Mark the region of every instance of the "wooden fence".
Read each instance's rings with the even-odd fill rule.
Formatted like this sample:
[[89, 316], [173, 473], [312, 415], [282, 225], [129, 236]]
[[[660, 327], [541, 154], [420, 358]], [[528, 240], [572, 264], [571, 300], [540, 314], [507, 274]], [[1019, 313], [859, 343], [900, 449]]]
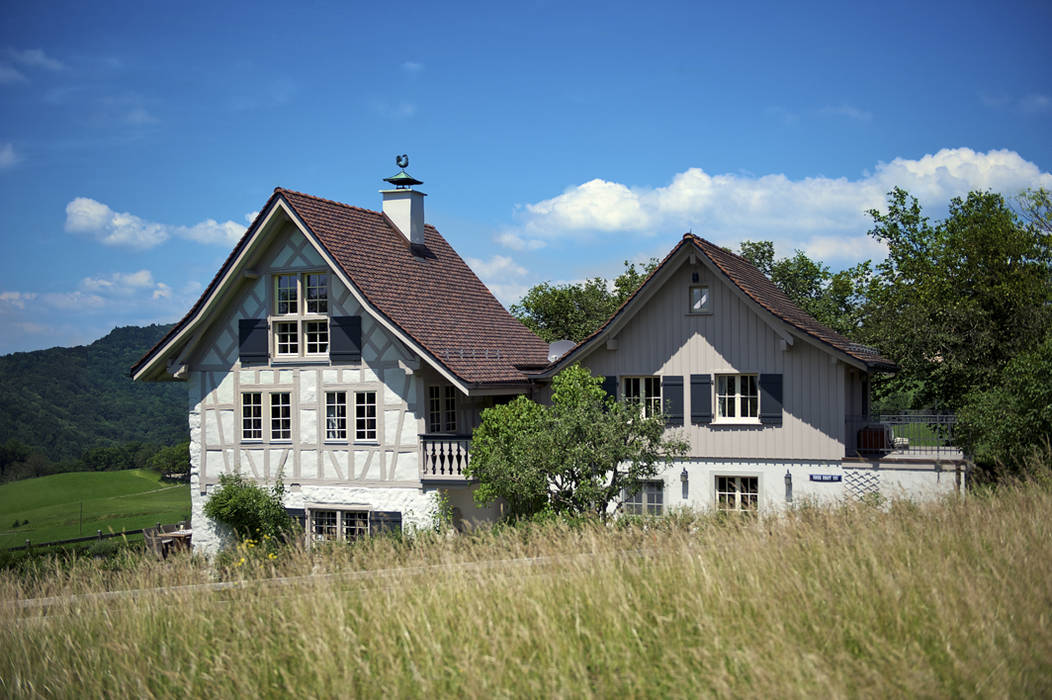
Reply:
[[115, 537], [123, 537], [142, 534], [146, 537], [156, 532], [163, 532], [184, 529], [188, 523], [183, 522], [178, 524], [166, 525], [159, 523], [154, 527], [118, 532], [104, 533], [100, 529], [93, 535], [40, 543], [33, 543], [28, 538], [23, 545], [5, 548], [5, 551], [16, 551], [36, 548], [103, 540]]

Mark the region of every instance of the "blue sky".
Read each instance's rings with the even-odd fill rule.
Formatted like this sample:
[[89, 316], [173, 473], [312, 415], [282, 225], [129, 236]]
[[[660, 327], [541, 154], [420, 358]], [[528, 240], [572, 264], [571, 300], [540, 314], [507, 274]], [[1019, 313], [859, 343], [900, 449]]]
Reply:
[[411, 174], [424, 181], [428, 222], [436, 225], [507, 305], [540, 280], [567, 281], [617, 273], [623, 261], [664, 255], [687, 229], [732, 248], [743, 239], [773, 239], [781, 255], [799, 248], [837, 268], [882, 254], [866, 237], [871, 209], [897, 184], [918, 195], [933, 216], [941, 216], [950, 197], [978, 188], [1013, 194], [1028, 186], [1052, 187], [1052, 3], [615, 3], [83, 3], [9, 3], [0, 32], [0, 204], [5, 212], [0, 261], [0, 353], [89, 342], [119, 325], [175, 321], [187, 310], [276, 185], [375, 209], [397, 153], [409, 153]]

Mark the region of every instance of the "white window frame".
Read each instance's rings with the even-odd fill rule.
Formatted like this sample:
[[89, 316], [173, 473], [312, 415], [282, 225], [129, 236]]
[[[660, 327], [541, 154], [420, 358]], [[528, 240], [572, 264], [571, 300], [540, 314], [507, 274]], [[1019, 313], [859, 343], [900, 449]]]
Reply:
[[[379, 391], [375, 389], [362, 389], [353, 391], [353, 434], [355, 443], [372, 444], [378, 444], [380, 432], [379, 416], [380, 412], [378, 402]], [[359, 403], [358, 396], [364, 396], [372, 394], [372, 402]], [[365, 428], [360, 428], [360, 421], [369, 421], [371, 417], [372, 423], [371, 437], [369, 437], [370, 430], [367, 422], [364, 424]], [[370, 405], [374, 414], [370, 417], [367, 413]], [[360, 415], [361, 409], [365, 409], [366, 415]]]
[[428, 387], [428, 433], [446, 433], [455, 434], [457, 430], [457, 389], [450, 385], [433, 385]]
[[[276, 360], [301, 359], [320, 359], [328, 357], [331, 338], [329, 321], [331, 308], [331, 285], [332, 275], [326, 270], [275, 272], [272, 276], [271, 332], [272, 355]], [[313, 300], [309, 298], [309, 291], [321, 289], [325, 295]], [[311, 284], [314, 277], [325, 276], [324, 285]], [[282, 290], [294, 290], [291, 299], [288, 294], [282, 298]], [[291, 286], [286, 283], [290, 281], [295, 282]]]
[[346, 390], [324, 391], [325, 409], [324, 441], [329, 442], [347, 442], [349, 432], [348, 428], [349, 418]]
[[[319, 504], [307, 506], [304, 510], [306, 523], [305, 530], [309, 543], [314, 542], [334, 541], [345, 542], [359, 539], [371, 535], [371, 509], [366, 506], [344, 506]], [[315, 531], [320, 524], [327, 531], [319, 533]], [[364, 530], [360, 527], [364, 519]], [[356, 533], [352, 537], [350, 533]]]
[[[241, 442], [262, 442], [264, 433], [263, 422], [263, 392], [255, 391], [243, 391], [241, 395], [241, 428], [240, 432]], [[246, 403], [246, 397], [252, 397], [250, 401]]]
[[627, 488], [623, 489], [622, 500], [622, 514], [627, 515], [639, 515], [658, 516], [665, 515], [665, 482], [660, 480], [649, 480], [641, 482], [637, 490], [631, 491]]
[[[758, 475], [738, 474], [715, 474], [713, 482], [714, 506], [717, 511], [730, 512], [745, 512], [754, 513], [759, 511], [761, 500], [761, 480]], [[747, 481], [755, 485], [755, 491], [750, 491], [746, 489]]]
[[[714, 391], [715, 405], [713, 423], [760, 423], [759, 412], [760, 407], [759, 376], [753, 373], [733, 374], [725, 373], [715, 375]], [[742, 390], [746, 380], [750, 380], [751, 386], [755, 393], [746, 393]], [[748, 412], [752, 415], [742, 415]]]
[[[256, 445], [270, 443], [288, 444], [293, 442], [296, 431], [296, 405], [293, 397], [294, 393], [290, 387], [273, 387], [265, 389], [257, 387], [244, 387], [240, 390], [239, 399], [241, 424], [238, 433], [240, 443]], [[275, 403], [274, 397], [284, 395], [288, 397], [287, 406], [288, 416], [274, 416], [274, 408], [281, 405]], [[287, 420], [288, 437], [275, 437], [275, 420]], [[258, 427], [255, 429], [259, 436], [246, 437], [246, 420], [258, 420]], [[258, 401], [248, 405], [245, 400], [246, 396], [258, 397]], [[246, 416], [246, 408], [251, 406], [258, 415]]]
[[641, 413], [644, 417], [660, 414], [662, 410], [662, 389], [660, 376], [627, 376], [622, 378], [622, 396], [626, 402], [634, 402], [639, 404]]
[[[707, 315], [712, 313], [711, 289], [709, 285], [703, 284], [691, 284], [688, 289], [688, 314], [693, 315]], [[699, 290], [702, 301], [700, 308], [695, 309], [695, 290]]]

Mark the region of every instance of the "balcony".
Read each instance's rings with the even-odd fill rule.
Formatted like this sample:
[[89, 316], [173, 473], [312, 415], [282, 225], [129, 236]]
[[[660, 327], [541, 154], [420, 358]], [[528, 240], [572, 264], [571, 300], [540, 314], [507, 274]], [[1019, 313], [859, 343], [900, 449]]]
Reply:
[[954, 443], [954, 429], [956, 421], [954, 414], [910, 411], [869, 417], [863, 416], [848, 416], [846, 420], [845, 441], [846, 457], [873, 460], [964, 460], [963, 451]]
[[471, 439], [471, 435], [455, 435], [423, 434], [419, 436], [421, 447], [421, 480], [427, 482], [451, 482], [468, 483], [469, 479], [465, 476], [464, 472], [469, 462]]

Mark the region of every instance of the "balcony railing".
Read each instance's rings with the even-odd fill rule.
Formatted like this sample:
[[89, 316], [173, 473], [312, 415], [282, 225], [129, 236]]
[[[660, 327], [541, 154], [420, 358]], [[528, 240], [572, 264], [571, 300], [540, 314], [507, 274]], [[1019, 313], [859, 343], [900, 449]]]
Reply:
[[942, 459], [963, 459], [964, 455], [954, 441], [955, 415], [944, 413], [916, 412], [911, 411], [873, 416], [848, 416], [846, 420], [845, 442], [846, 456], [873, 459], [926, 459], [934, 457]]
[[421, 434], [420, 439], [422, 453], [421, 464], [421, 479], [427, 481], [468, 481], [464, 473], [469, 462], [471, 435], [447, 435]]

